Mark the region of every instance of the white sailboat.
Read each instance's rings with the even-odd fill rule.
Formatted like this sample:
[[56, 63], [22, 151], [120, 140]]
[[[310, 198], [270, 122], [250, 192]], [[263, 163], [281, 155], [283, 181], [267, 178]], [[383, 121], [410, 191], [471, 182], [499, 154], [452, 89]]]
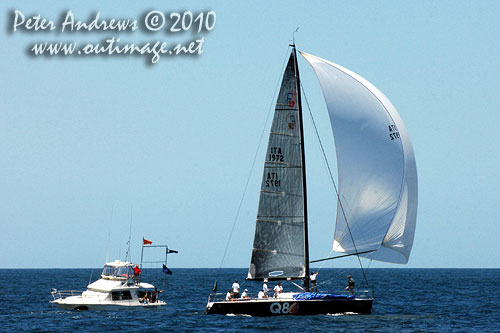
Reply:
[[[407, 263], [413, 243], [417, 209], [417, 174], [413, 149], [405, 127], [396, 109], [378, 89], [362, 77], [336, 64], [304, 52], [300, 52], [314, 70], [319, 80], [328, 110], [335, 144], [338, 168], [337, 211], [333, 250], [344, 255], [356, 255], [375, 260], [396, 263]], [[205, 312], [209, 314], [237, 314], [256, 315], [353, 313], [370, 314], [373, 301], [372, 295], [339, 295], [324, 293], [313, 293], [309, 291], [309, 260], [306, 173], [300, 80], [295, 45], [291, 45], [292, 49], [283, 77], [270, 132], [261, 188], [252, 255], [247, 280], [302, 280], [305, 292], [283, 293], [276, 298], [235, 300], [231, 301], [219, 300], [215, 294], [210, 295]]]

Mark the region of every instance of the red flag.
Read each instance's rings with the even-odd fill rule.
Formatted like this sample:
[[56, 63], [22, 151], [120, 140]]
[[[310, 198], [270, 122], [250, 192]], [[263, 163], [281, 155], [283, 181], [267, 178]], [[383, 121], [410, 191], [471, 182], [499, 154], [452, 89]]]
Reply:
[[152, 241], [150, 241], [146, 239], [143, 238], [143, 245], [148, 245], [152, 244]]

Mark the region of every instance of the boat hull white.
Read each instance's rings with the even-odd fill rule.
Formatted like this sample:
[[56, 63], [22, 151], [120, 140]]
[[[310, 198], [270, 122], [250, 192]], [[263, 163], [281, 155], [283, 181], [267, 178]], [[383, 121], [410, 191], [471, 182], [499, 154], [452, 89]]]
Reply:
[[81, 297], [69, 297], [72, 298], [80, 298], [80, 301], [76, 300], [60, 299], [51, 301], [51, 303], [56, 304], [60, 309], [69, 310], [75, 310], [79, 311], [86, 310], [120, 310], [127, 309], [150, 308], [158, 308], [166, 306], [166, 302], [160, 301], [153, 303], [141, 303], [137, 301], [107, 302], [87, 302], [83, 301]]

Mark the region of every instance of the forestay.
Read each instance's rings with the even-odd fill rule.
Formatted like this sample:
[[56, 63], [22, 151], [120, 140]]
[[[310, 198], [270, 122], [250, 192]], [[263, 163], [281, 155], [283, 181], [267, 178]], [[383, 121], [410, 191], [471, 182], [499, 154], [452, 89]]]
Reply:
[[300, 137], [297, 92], [297, 77], [294, 52], [292, 52], [289, 59], [283, 78], [275, 109], [273, 122], [271, 127], [262, 181], [251, 262], [247, 279], [259, 279], [267, 277], [294, 278], [301, 278], [305, 276], [304, 214], [304, 193], [302, 183], [302, 168], [301, 147], [302, 141]]
[[417, 206], [417, 175], [413, 149], [405, 127], [395, 108], [379, 90], [362, 77], [338, 65], [312, 55], [300, 52], [312, 66], [319, 80], [329, 113], [336, 149], [338, 168], [338, 183], [339, 197], [333, 249], [338, 252], [352, 253], [373, 250], [377, 251], [362, 255], [377, 260], [397, 263], [407, 263], [413, 242], [415, 229]]

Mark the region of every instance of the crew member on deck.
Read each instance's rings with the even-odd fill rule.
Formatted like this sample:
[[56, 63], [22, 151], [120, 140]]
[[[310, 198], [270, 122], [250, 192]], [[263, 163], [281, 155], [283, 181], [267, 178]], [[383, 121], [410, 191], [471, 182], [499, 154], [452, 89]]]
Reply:
[[246, 289], [243, 290], [245, 291], [241, 294], [241, 298], [243, 299], [247, 299], [251, 298], [250, 295], [249, 297], [247, 292], [249, 291]]
[[348, 280], [348, 286], [344, 289], [346, 290], [350, 293], [348, 294], [354, 295], [354, 291], [355, 283], [353, 279], [350, 275], [347, 276]]
[[240, 287], [237, 280], [236, 279], [232, 286], [233, 298], [239, 298], [240, 294]]
[[311, 291], [313, 292], [317, 292], [317, 289], [316, 278], [318, 274], [318, 272], [312, 272], [311, 276], [310, 274], [311, 287]]
[[226, 296], [225, 300], [227, 301], [231, 301], [232, 299], [232, 297], [231, 290], [229, 290], [226, 295]]
[[267, 284], [268, 280], [266, 277], [264, 280], [263, 286], [262, 289], [263, 287], [263, 292], [266, 298], [269, 296], [269, 289]]
[[264, 290], [260, 290], [258, 294], [258, 299], [263, 299], [268, 297], [266, 296]]
[[282, 287], [280, 282], [278, 282], [278, 284], [274, 287], [273, 292], [274, 290], [274, 298], [277, 298], [279, 294], [283, 292], [283, 287]]

